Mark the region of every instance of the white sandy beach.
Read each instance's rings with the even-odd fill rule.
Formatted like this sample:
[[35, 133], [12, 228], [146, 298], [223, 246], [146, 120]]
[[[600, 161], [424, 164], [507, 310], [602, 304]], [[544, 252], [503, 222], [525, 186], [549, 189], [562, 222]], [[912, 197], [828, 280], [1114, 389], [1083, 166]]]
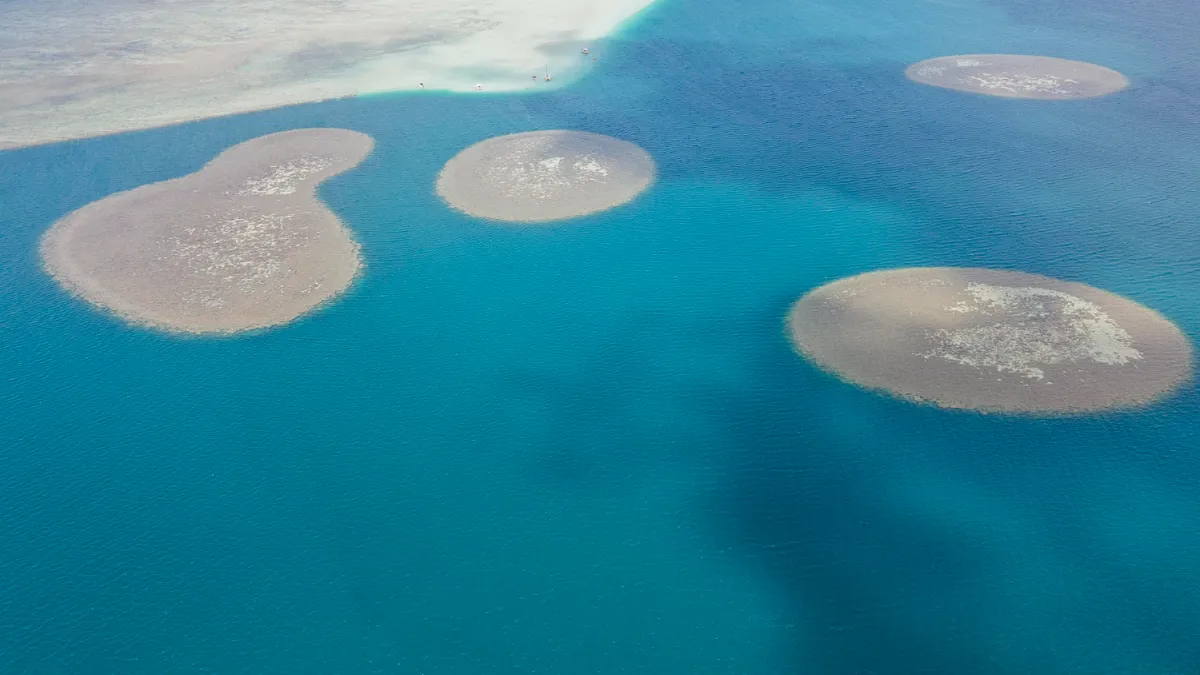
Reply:
[[556, 79], [563, 80], [592, 62], [579, 51], [615, 29], [654, 0], [311, 0], [302, 4], [279, 0], [115, 0], [82, 4], [69, 0], [42, 0], [15, 4], [4, 8], [5, 32], [0, 37], [0, 149], [113, 133], [291, 104], [369, 93], [410, 89], [473, 91], [479, 83], [486, 92], [548, 86], [530, 76], [548, 66]]

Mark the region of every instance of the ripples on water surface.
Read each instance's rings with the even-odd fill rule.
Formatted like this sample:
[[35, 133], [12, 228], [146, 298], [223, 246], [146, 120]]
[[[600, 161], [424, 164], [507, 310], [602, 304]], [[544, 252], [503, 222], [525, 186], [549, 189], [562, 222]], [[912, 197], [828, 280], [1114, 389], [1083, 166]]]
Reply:
[[[898, 265], [990, 265], [1082, 281], [1138, 299], [1200, 335], [1200, 235], [1197, 16], [1177, 2], [1128, 3], [728, 3], [670, 0], [605, 48], [605, 63], [584, 82], [545, 96], [393, 96], [310, 106], [0, 155], [0, 436], [0, 671], [16, 673], [1055, 673], [1190, 674], [1200, 660], [1198, 412], [1195, 385], [1148, 411], [1074, 420], [1030, 420], [941, 412], [857, 391], [815, 371], [790, 353], [780, 323], [790, 301], [833, 277]], [[334, 125], [372, 133], [379, 148], [359, 169], [328, 182], [321, 192], [362, 240], [368, 271], [337, 304], [281, 330], [227, 340], [176, 339], [129, 328], [68, 299], [37, 269], [36, 237], [61, 214], [111, 192], [193, 171], [223, 148], [261, 133], [307, 125]], [[630, 206], [552, 228], [495, 227], [446, 210], [431, 193], [436, 170], [460, 149], [490, 135], [565, 126], [626, 138], [650, 150], [663, 171], [655, 188]], [[1136, 82], [1129, 91], [1092, 102], [1052, 104], [997, 100], [914, 86], [900, 75], [909, 61], [978, 50], [1060, 54], [1119, 68]]]

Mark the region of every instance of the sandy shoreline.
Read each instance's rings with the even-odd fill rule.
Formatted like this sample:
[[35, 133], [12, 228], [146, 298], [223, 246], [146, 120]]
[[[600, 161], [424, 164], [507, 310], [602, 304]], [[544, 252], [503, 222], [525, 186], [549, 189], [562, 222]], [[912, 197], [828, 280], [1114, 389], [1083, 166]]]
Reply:
[[1131, 300], [1086, 285], [1017, 272], [970, 268], [909, 268], [868, 273], [835, 281], [809, 292], [792, 306], [785, 324], [798, 353], [849, 383], [941, 407], [1024, 414], [1073, 414], [1146, 405], [1180, 387], [1192, 374], [1192, 348], [1185, 334], [1165, 317]]
[[0, 148], [15, 148], [163, 126], [209, 118], [365, 94], [419, 89], [473, 92], [478, 83], [487, 91], [514, 91], [552, 85], [530, 77], [548, 67], [560, 83], [593, 63], [580, 49], [611, 33], [654, 0], [562, 3], [555, 0], [499, 0], [481, 5], [477, 0], [317, 0], [299, 5], [281, 0], [198, 0], [184, 4], [115, 0], [96, 7], [61, 0], [45, 0], [4, 9], [9, 39], [0, 42]]
[[318, 183], [357, 166], [373, 149], [373, 140], [361, 133], [339, 129], [302, 129], [259, 137], [229, 148], [196, 173], [112, 195], [87, 205], [59, 220], [43, 235], [40, 248], [44, 269], [70, 293], [131, 323], [172, 332], [203, 334], [231, 333], [285, 324], [338, 296], [350, 285], [361, 267], [360, 247], [342, 223], [314, 194]]

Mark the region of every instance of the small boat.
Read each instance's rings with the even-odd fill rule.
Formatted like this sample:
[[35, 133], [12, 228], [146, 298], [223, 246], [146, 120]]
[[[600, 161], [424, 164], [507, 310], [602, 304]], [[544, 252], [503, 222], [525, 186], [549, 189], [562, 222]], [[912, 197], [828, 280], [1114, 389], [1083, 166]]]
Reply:
[[551, 77], [549, 74], [548, 69], [547, 67], [545, 74], [545, 81], [551, 81]]
[[587, 55], [591, 53], [587, 47], [583, 47], [581, 51], [582, 54]]

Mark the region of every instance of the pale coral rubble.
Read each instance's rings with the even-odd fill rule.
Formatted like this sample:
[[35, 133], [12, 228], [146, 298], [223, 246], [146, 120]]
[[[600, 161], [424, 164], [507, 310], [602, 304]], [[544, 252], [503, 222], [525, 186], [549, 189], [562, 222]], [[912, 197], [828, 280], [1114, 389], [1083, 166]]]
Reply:
[[572, 218], [611, 208], [629, 201], [646, 189], [654, 180], [656, 169], [652, 158], [638, 146], [623, 140], [587, 132], [555, 130], [519, 133], [488, 139], [465, 149], [448, 162], [439, 175], [436, 190], [454, 208], [478, 217], [514, 222], [542, 222]]
[[1175, 389], [1192, 374], [1191, 344], [1176, 326], [1157, 313], [1131, 300], [1085, 285], [1025, 273], [972, 268], [910, 268], [869, 273], [832, 282], [805, 295], [791, 309], [787, 322], [792, 342], [802, 355], [851, 383], [950, 408], [966, 408], [997, 412], [1064, 414], [1143, 405]]
[[304, 129], [261, 136], [226, 150], [196, 173], [118, 193], [85, 206], [55, 223], [42, 238], [41, 252], [45, 269], [70, 292], [135, 324], [183, 333], [231, 333], [287, 323], [339, 294], [349, 286], [361, 266], [359, 247], [341, 221], [314, 195], [317, 184], [362, 162], [374, 144], [365, 134], [341, 129]]
[[1129, 83], [1127, 78], [1119, 72], [1096, 64], [1043, 56], [991, 54], [973, 54], [933, 58], [910, 66], [905, 74], [916, 83], [999, 97], [1058, 100], [1086, 98], [1107, 95], [1125, 88]]

